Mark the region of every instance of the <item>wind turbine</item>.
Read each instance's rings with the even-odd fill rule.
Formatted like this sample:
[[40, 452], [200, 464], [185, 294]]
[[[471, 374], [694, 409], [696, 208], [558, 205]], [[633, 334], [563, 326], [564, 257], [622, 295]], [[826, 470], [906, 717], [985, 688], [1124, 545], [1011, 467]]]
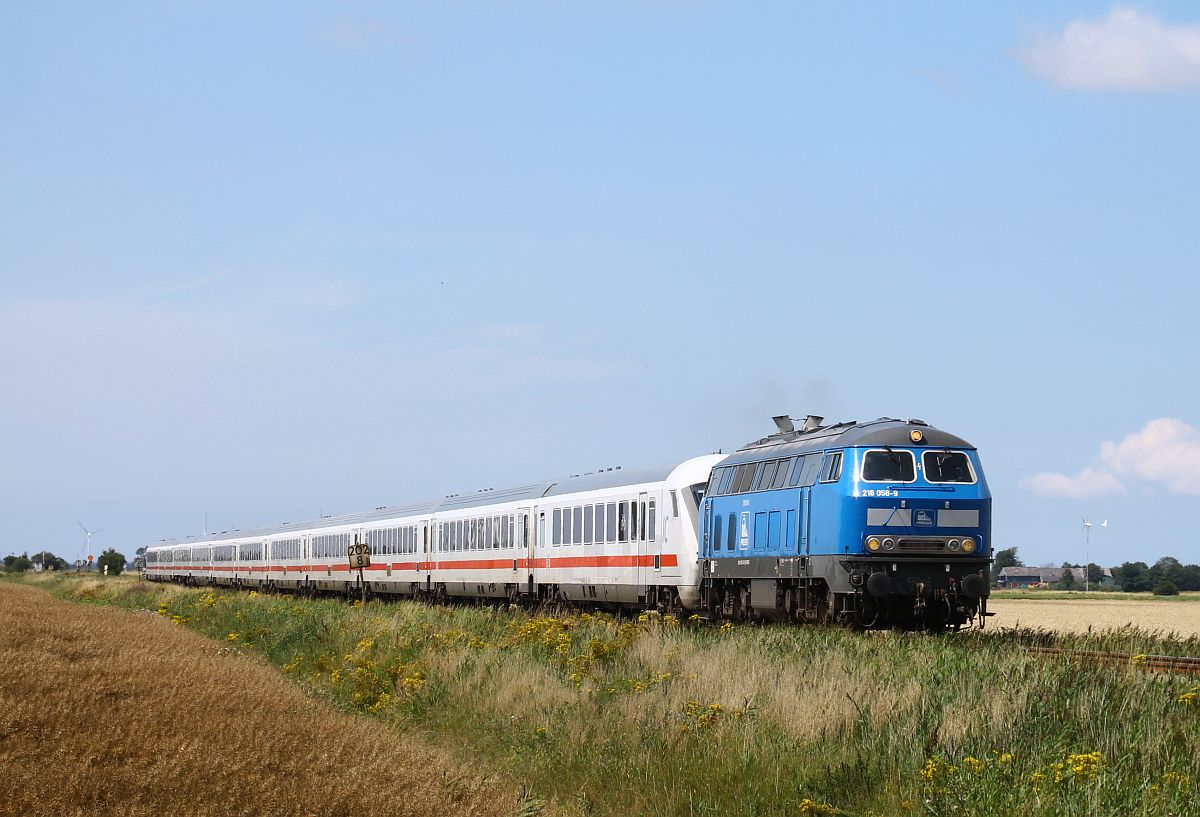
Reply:
[[[1084, 567], [1085, 573], [1085, 592], [1090, 591], [1089, 572], [1090, 559], [1089, 555], [1090, 541], [1090, 531], [1094, 524], [1081, 516], [1082, 526], [1082, 530], [1085, 537], [1085, 563]], [[1101, 523], [1100, 527], [1106, 528], [1108, 524], [1107, 518]]]
[[91, 558], [91, 548], [90, 544], [92, 536], [102, 531], [103, 529], [90, 530], [77, 520], [77, 523], [84, 532], [86, 536], [85, 544], [87, 561], [90, 568]]

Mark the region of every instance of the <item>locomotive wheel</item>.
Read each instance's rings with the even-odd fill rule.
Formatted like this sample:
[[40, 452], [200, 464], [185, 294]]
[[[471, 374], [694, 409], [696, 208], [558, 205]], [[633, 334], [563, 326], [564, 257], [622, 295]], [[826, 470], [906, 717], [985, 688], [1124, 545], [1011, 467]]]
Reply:
[[867, 594], [862, 594], [856, 599], [855, 612], [855, 619], [858, 625], [865, 629], [870, 629], [880, 625], [886, 617], [886, 604]]

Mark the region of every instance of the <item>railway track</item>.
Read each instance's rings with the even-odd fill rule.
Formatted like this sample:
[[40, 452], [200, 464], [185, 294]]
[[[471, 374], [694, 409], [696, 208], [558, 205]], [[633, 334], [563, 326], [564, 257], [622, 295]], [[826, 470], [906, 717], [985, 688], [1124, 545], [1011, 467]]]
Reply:
[[1076, 650], [1048, 647], [1030, 647], [1030, 653], [1036, 655], [1068, 658], [1082, 663], [1111, 666], [1131, 666], [1142, 670], [1200, 676], [1200, 657], [1192, 657], [1122, 653], [1098, 651]]

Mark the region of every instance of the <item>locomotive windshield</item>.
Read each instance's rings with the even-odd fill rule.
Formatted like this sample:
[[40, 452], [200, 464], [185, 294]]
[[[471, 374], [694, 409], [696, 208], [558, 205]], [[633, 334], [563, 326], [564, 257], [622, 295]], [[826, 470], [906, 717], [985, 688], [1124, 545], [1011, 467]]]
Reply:
[[957, 451], [925, 451], [923, 455], [923, 466], [926, 479], [932, 483], [974, 483], [975, 479], [969, 460], [965, 453]]
[[915, 463], [911, 450], [894, 451], [889, 448], [869, 451], [865, 455], [863, 464], [862, 479], [869, 482], [911, 482], [915, 480]]

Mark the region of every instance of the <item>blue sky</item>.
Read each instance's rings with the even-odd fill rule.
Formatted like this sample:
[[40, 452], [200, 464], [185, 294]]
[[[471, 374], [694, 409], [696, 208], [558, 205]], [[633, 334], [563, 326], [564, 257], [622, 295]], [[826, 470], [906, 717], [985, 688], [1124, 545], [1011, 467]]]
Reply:
[[83, 545], [76, 519], [103, 530], [94, 545], [132, 549], [171, 535], [247, 527], [561, 475], [606, 465], [655, 463], [737, 446], [770, 430], [770, 414], [922, 417], [979, 445], [995, 498], [995, 542], [1033, 563], [1082, 559], [1079, 516], [1111, 519], [1092, 539], [1097, 561], [1200, 555], [1187, 536], [1200, 501], [1200, 393], [1196, 315], [1200, 253], [1200, 15], [1191, 4], [927, 3], [918, 7], [678, 2], [621, 3], [9, 4], [0, 19], [0, 514], [0, 553], [43, 547], [76, 559]]

